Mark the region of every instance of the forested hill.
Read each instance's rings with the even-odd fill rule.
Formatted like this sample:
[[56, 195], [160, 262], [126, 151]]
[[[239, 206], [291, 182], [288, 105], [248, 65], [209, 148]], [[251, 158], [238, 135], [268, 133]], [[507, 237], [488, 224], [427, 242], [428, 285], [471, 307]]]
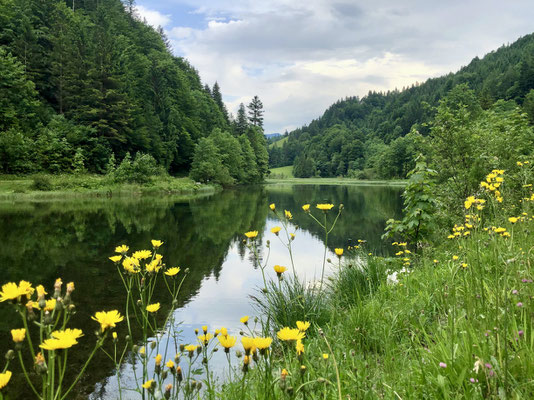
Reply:
[[427, 123], [433, 120], [440, 100], [454, 87], [460, 84], [467, 84], [475, 93], [482, 109], [487, 110], [499, 99], [513, 101], [529, 115], [530, 123], [534, 122], [534, 46], [534, 33], [521, 38], [512, 44], [504, 46], [480, 59], [476, 57], [465, 67], [456, 72], [399, 90], [390, 91], [386, 93], [370, 92], [363, 98], [353, 97], [338, 101], [327, 109], [322, 117], [301, 128], [294, 130], [283, 147], [271, 147], [269, 156], [272, 167], [294, 164], [294, 175], [302, 177], [315, 175], [326, 176], [351, 176], [363, 178], [376, 178], [404, 177], [413, 165], [413, 155], [419, 151], [415, 134], [407, 134], [414, 129], [424, 136], [428, 135], [429, 127]]
[[171, 173], [186, 172], [190, 169], [197, 142], [217, 128], [223, 132], [231, 129], [218, 85], [203, 85], [197, 71], [184, 59], [172, 55], [169, 43], [162, 30], [150, 27], [136, 16], [132, 0], [123, 3], [119, 0], [0, 0], [0, 173], [67, 172], [80, 164], [90, 172], [103, 173], [111, 159], [119, 162], [128, 154], [144, 153], [152, 156]]

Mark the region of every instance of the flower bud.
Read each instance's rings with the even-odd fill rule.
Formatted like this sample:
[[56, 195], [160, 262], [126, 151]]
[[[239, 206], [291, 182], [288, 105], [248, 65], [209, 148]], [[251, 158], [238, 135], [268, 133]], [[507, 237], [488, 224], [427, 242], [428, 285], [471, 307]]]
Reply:
[[14, 359], [15, 357], [15, 352], [11, 349], [7, 351], [5, 355], [5, 359], [8, 361], [10, 361]]

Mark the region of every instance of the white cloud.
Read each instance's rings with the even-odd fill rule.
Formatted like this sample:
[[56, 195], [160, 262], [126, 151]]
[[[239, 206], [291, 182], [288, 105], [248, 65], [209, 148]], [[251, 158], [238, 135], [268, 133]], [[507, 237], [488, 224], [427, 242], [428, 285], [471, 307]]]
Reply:
[[171, 15], [167, 14], [163, 14], [155, 10], [150, 9], [145, 7], [141, 5], [137, 5], [135, 8], [136, 13], [141, 19], [145, 19], [147, 23], [155, 28], [159, 26], [164, 27], [168, 25], [171, 21]]
[[320, 116], [329, 105], [346, 96], [363, 96], [370, 90], [386, 90], [398, 88], [455, 70], [466, 64], [476, 55], [481, 56], [507, 42], [511, 42], [530, 31], [534, 10], [530, 0], [515, 0], [512, 5], [494, 0], [449, 1], [410, 0], [402, 3], [385, 0], [376, 0], [371, 3], [361, 0], [274, 0], [265, 2], [217, 0], [168, 0], [195, 7], [195, 14], [204, 16], [205, 24], [202, 28], [176, 27], [169, 30], [168, 35], [177, 54], [184, 56], [198, 69], [203, 80], [211, 85], [218, 80], [229, 109], [235, 114], [240, 101], [247, 104], [254, 95], [258, 95], [264, 104], [266, 132], [279, 131], [300, 126]]

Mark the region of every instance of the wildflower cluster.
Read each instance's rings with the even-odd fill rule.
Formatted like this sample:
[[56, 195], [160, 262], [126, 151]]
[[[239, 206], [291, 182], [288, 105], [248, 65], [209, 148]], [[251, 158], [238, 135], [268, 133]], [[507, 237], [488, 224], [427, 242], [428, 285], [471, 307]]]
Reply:
[[[92, 352], [72, 382], [65, 382], [65, 372], [69, 349], [79, 344], [78, 340], [84, 336], [83, 330], [67, 327], [76, 308], [72, 298], [75, 287], [73, 282], [68, 283], [63, 290], [63, 280], [59, 278], [55, 281], [50, 298], [43, 284], [34, 288], [31, 283], [23, 280], [18, 283], [10, 282], [3, 285], [0, 294], [0, 302], [9, 302], [20, 317], [23, 327], [11, 330], [11, 335], [21, 368], [29, 387], [38, 399], [65, 399], [82, 376], [97, 350], [101, 348], [108, 334], [107, 330], [124, 319], [117, 310], [97, 312], [93, 319], [100, 323], [101, 328]], [[0, 376], [0, 390], [7, 386], [13, 373], [7, 368], [15, 353], [11, 349], [3, 372]], [[31, 357], [33, 370], [40, 378], [40, 384], [30, 377], [29, 370], [26, 366], [26, 360], [30, 357], [22, 356], [23, 350], [28, 352]], [[35, 337], [39, 337], [39, 342], [35, 344]]]
[[498, 202], [502, 204], [503, 198], [500, 190], [504, 180], [502, 176], [505, 171], [499, 169], [495, 169], [487, 175], [485, 181], [480, 182], [480, 186], [493, 195]]

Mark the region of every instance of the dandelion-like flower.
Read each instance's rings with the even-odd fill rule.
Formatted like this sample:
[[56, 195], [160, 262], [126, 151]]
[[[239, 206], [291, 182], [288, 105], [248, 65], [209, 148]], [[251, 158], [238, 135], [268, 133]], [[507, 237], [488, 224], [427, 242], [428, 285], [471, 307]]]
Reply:
[[166, 367], [172, 370], [175, 366], [175, 363], [171, 360], [170, 360], [165, 364], [166, 366]]
[[78, 344], [77, 339], [84, 335], [80, 329], [67, 329], [60, 331], [55, 331], [51, 333], [52, 338], [46, 339], [40, 346], [42, 349], [52, 351], [52, 350], [67, 349], [77, 344]]
[[149, 390], [147, 389], [151, 389], [155, 384], [155, 381], [152, 379], [142, 384], [142, 386], [143, 388]]
[[236, 337], [225, 335], [219, 335], [218, 338], [219, 342], [222, 347], [224, 347], [226, 353], [228, 353], [230, 348], [232, 348], [236, 343]]
[[262, 352], [262, 353], [271, 346], [272, 342], [273, 339], [269, 337], [255, 337], [254, 340], [254, 346]]
[[19, 298], [20, 296], [19, 290], [17, 284], [13, 282], [8, 282], [10, 283], [5, 284], [2, 286], [2, 290], [0, 293], [0, 302], [3, 302], [9, 300], [15, 300]]
[[122, 260], [122, 255], [117, 255], [113, 256], [109, 257], [109, 258], [112, 262], [116, 263], [120, 262], [121, 258]]
[[290, 220], [293, 218], [292, 215], [293, 214], [289, 211], [288, 210], [284, 210], [284, 214], [287, 219]]
[[114, 328], [118, 322], [123, 321], [124, 317], [120, 315], [118, 310], [96, 312], [91, 318], [96, 321], [101, 325], [101, 331], [104, 332], [108, 328]]
[[275, 208], [275, 203], [271, 203], [269, 206], [269, 208], [273, 211], [275, 211], [276, 207]]
[[133, 257], [139, 260], [147, 259], [151, 257], [152, 256], [152, 252], [149, 250], [140, 250], [133, 253], [132, 256]]
[[199, 342], [201, 343], [205, 346], [207, 346], [209, 342], [213, 337], [213, 334], [209, 333], [205, 333], [207, 334], [199, 335], [198, 338]]
[[250, 232], [246, 232], [245, 235], [248, 239], [255, 239], [257, 237], [258, 233], [258, 231], [248, 231]]
[[512, 222], [510, 223], [514, 224], [520, 219], [516, 217], [510, 217], [508, 218], [509, 222]]
[[277, 332], [277, 336], [280, 340], [287, 341], [294, 341], [305, 338], [305, 333], [300, 331], [299, 329], [295, 328], [283, 327], [285, 328], [283, 328]]
[[196, 345], [187, 345], [183, 348], [188, 352], [190, 358], [192, 358], [194, 354], [194, 351], [200, 346]]
[[11, 330], [11, 332], [12, 338], [15, 343], [20, 343], [24, 341], [26, 334], [26, 329], [22, 328], [23, 329], [15, 329]]
[[12, 375], [12, 372], [7, 370], [3, 373], [0, 373], [0, 389], [2, 389], [5, 387], [6, 387], [10, 380]]
[[332, 209], [335, 206], [332, 204], [318, 204], [317, 203], [316, 208], [325, 212], [326, 212]]
[[156, 249], [157, 249], [164, 243], [160, 240], [151, 240], [151, 242], [152, 246]]
[[277, 226], [275, 228], [274, 226], [271, 230], [272, 233], [278, 235], [281, 230], [281, 227]]
[[278, 265], [276, 265], [273, 267], [279, 279], [282, 275], [287, 269], [286, 267]]
[[161, 307], [159, 302], [157, 303], [151, 304], [146, 307], [146, 311], [153, 313], [157, 312], [160, 308]]
[[335, 248], [335, 254], [339, 257], [341, 257], [343, 255], [344, 249], [342, 248]]
[[124, 254], [128, 252], [129, 248], [128, 246], [124, 245], [120, 245], [115, 248], [115, 252], [118, 253]]
[[247, 325], [249, 318], [248, 314], [247, 316], [242, 316], [244, 317], [240, 318], [240, 322], [246, 325]]
[[173, 276], [177, 275], [180, 271], [180, 268], [178, 267], [173, 267], [164, 272], [165, 275], [169, 276]]
[[255, 342], [254, 338], [245, 336], [244, 335], [241, 339], [242, 344], [245, 351], [246, 355], [249, 355], [254, 352], [256, 348], [255, 346]]
[[161, 354], [157, 354], [155, 358], [155, 363], [157, 366], [161, 365], [162, 360], [162, 356]]
[[302, 208], [305, 212], [309, 212], [310, 210], [310, 204], [306, 204], [302, 206]]
[[57, 299], [51, 298], [53, 299], [46, 300], [44, 310], [50, 312], [51, 312], [55, 309], [57, 301], [55, 300]]
[[123, 267], [126, 271], [131, 273], [135, 273], [139, 272], [139, 268], [140, 264], [138, 259], [136, 258], [125, 258], [122, 263]]
[[296, 341], [296, 351], [298, 356], [302, 355], [304, 352], [304, 346], [301, 339], [300, 341], [300, 339]]
[[328, 360], [329, 356], [329, 354], [325, 353], [323, 353], [322, 356], [324, 360]]
[[310, 322], [306, 321], [305, 322], [301, 321], [297, 321], [296, 324], [299, 331], [304, 332], [310, 327]]

